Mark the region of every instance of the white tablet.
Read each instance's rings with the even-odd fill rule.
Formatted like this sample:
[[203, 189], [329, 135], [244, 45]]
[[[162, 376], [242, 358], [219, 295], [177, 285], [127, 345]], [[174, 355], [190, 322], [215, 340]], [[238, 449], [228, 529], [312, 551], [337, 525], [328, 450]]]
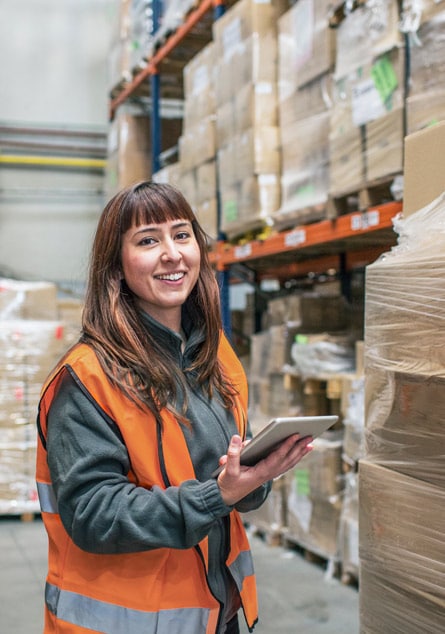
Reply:
[[[316, 438], [335, 424], [338, 420], [338, 416], [334, 415], [327, 415], [323, 416], [281, 417], [274, 418], [242, 449], [240, 459], [242, 465], [252, 466], [265, 457], [275, 448], [288, 437], [294, 434], [298, 434], [302, 437], [312, 436], [312, 438]], [[215, 477], [218, 475], [224, 467], [222, 466], [217, 469], [211, 476]]]

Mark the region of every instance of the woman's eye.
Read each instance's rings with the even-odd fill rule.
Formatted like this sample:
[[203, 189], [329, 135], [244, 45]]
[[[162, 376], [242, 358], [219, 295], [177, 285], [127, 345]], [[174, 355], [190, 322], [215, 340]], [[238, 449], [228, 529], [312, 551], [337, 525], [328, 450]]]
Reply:
[[139, 245], [144, 246], [149, 246], [155, 243], [155, 239], [151, 237], [144, 237], [139, 241]]
[[185, 240], [189, 238], [190, 237], [190, 233], [186, 231], [182, 231], [177, 234], [176, 235], [176, 239], [181, 240]]

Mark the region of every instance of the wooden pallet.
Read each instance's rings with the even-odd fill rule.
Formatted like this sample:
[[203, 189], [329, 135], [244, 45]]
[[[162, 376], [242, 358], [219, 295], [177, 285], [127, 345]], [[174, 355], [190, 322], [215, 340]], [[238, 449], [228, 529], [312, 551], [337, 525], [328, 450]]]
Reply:
[[332, 219], [339, 216], [359, 211], [366, 211], [373, 207], [394, 201], [394, 197], [391, 188], [395, 178], [401, 173], [394, 173], [372, 181], [368, 181], [356, 188], [348, 191], [331, 194], [327, 204], [327, 217]]
[[358, 591], [359, 587], [359, 576], [357, 570], [345, 569], [341, 568], [340, 580], [342, 584], [356, 588]]
[[323, 569], [331, 577], [340, 578], [341, 572], [341, 563], [337, 556], [331, 555], [304, 543], [297, 537], [288, 532], [282, 534], [282, 545], [292, 550], [298, 552], [306, 561]]
[[282, 531], [278, 528], [274, 528], [269, 525], [261, 524], [254, 524], [248, 523], [246, 526], [249, 532], [263, 541], [269, 546], [277, 547], [283, 545], [282, 536]]
[[273, 215], [274, 227], [277, 231], [284, 231], [292, 229], [300, 225], [309, 225], [324, 220], [328, 218], [328, 202], [324, 202], [316, 205], [310, 205], [303, 208], [281, 213], [277, 212]]

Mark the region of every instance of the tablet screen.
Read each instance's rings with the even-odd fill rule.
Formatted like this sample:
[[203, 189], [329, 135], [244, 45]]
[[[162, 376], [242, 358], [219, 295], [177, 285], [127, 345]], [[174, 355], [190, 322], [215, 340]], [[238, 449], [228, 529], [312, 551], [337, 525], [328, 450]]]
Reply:
[[[333, 415], [324, 416], [277, 417], [271, 420], [262, 430], [258, 432], [248, 444], [242, 450], [240, 459], [242, 465], [252, 466], [265, 457], [282, 442], [291, 435], [298, 434], [302, 437], [312, 436], [312, 438], [316, 438], [335, 424], [338, 420], [338, 416]], [[212, 474], [214, 478], [219, 474], [223, 467], [220, 467]]]

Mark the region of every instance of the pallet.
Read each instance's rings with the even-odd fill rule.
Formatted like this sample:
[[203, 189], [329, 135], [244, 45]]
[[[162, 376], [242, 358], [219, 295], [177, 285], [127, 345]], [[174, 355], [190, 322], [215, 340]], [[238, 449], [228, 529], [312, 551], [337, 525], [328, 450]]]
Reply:
[[19, 521], [25, 523], [30, 523], [36, 520], [42, 519], [40, 513], [26, 512], [21, 513], [8, 513], [0, 514], [0, 520], [14, 520]]
[[274, 228], [278, 231], [285, 231], [293, 229], [299, 225], [310, 225], [328, 218], [328, 206], [327, 201], [316, 205], [310, 205], [300, 209], [292, 210], [288, 212], [281, 212], [279, 211], [273, 214]]
[[282, 538], [282, 533], [281, 529], [275, 529], [270, 526], [267, 526], [259, 524], [248, 523], [246, 527], [251, 534], [260, 539], [264, 542], [269, 546], [275, 547], [283, 545]]
[[359, 588], [359, 578], [358, 573], [359, 572], [345, 569], [341, 570], [340, 580], [343, 585], [350, 586], [358, 590]]
[[338, 193], [330, 194], [327, 205], [327, 217], [333, 219], [339, 216], [359, 211], [367, 211], [370, 207], [382, 205], [395, 200], [391, 188], [395, 178], [401, 173], [394, 173], [372, 181], [365, 182], [357, 188]]
[[319, 567], [325, 571], [327, 576], [331, 577], [340, 578], [341, 570], [341, 563], [337, 557], [321, 551], [312, 546], [303, 543], [297, 536], [294, 536], [288, 532], [282, 535], [282, 541], [284, 546], [299, 553], [306, 561]]
[[237, 226], [234, 222], [232, 227], [225, 228], [225, 232], [228, 240], [232, 246], [239, 246], [241, 247], [253, 241], [262, 241], [269, 237], [273, 231], [269, 225], [261, 218], [252, 218], [238, 223]]

